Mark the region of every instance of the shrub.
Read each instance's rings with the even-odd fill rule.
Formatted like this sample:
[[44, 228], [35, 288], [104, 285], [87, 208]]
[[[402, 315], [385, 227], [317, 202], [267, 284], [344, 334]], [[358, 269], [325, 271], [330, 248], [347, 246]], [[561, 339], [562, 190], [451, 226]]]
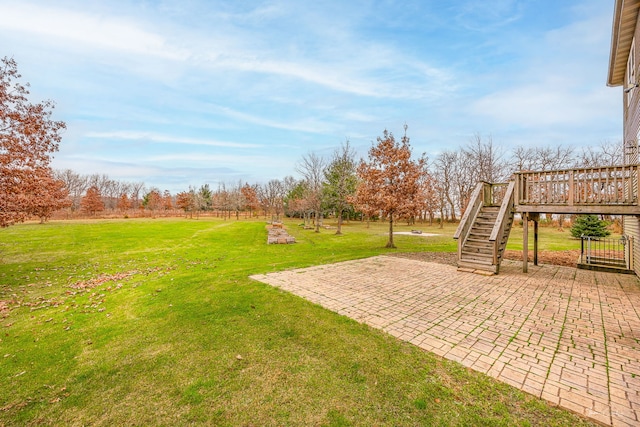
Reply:
[[582, 236], [599, 237], [605, 237], [610, 235], [611, 233], [607, 228], [608, 222], [601, 220], [595, 215], [580, 215], [576, 220], [571, 229], [571, 236], [578, 238]]

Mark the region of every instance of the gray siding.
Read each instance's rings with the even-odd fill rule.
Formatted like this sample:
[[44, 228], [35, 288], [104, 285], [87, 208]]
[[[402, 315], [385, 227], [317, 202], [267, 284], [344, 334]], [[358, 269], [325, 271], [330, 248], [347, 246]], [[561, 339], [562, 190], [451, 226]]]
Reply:
[[[640, 130], [640, 88], [634, 88], [628, 95], [621, 91], [622, 95], [623, 117], [623, 141], [625, 152], [625, 163], [634, 163], [638, 162], [638, 134]], [[629, 84], [638, 83], [640, 80], [640, 71], [638, 67], [640, 59], [640, 26], [636, 25], [634, 35], [635, 40], [632, 45], [633, 53], [628, 56], [636, 59], [633, 66], [636, 71], [635, 76], [635, 82], [627, 82], [628, 70], [625, 70], [625, 80], [623, 88]], [[631, 96], [629, 103], [628, 96]]]
[[[631, 93], [632, 97], [629, 104], [627, 101], [627, 95], [622, 91], [622, 99], [624, 123], [624, 138], [623, 142], [625, 150], [625, 163], [636, 163], [639, 161], [638, 156], [638, 135], [640, 131], [640, 88], [635, 88]], [[634, 216], [624, 216], [623, 221], [624, 233], [634, 238], [634, 269], [636, 274], [640, 275], [640, 217]], [[640, 26], [636, 24], [635, 30], [634, 55], [636, 63], [633, 65], [636, 71], [635, 76], [636, 82], [629, 83], [636, 83], [640, 81], [640, 70], [638, 67], [640, 59]], [[634, 182], [634, 188], [638, 183]], [[625, 87], [627, 83], [625, 77]], [[638, 192], [634, 189], [636, 195]]]
[[640, 219], [636, 216], [624, 216], [623, 219], [624, 233], [630, 236], [633, 236], [634, 248], [633, 246], [634, 256], [634, 269], [637, 275], [640, 275]]

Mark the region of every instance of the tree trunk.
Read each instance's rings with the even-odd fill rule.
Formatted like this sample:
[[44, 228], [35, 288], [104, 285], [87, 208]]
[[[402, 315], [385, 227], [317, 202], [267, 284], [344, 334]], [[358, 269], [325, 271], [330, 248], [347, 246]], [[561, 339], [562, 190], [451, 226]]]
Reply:
[[393, 214], [390, 214], [389, 217], [389, 240], [386, 246], [386, 248], [395, 248], [395, 246], [393, 240]]
[[341, 235], [342, 234], [341, 229], [343, 220], [342, 215], [342, 210], [338, 211], [338, 221], [337, 230], [335, 234], [337, 235]]
[[320, 232], [320, 224], [319, 213], [316, 209], [314, 216], [315, 214], [315, 232], [318, 233]]

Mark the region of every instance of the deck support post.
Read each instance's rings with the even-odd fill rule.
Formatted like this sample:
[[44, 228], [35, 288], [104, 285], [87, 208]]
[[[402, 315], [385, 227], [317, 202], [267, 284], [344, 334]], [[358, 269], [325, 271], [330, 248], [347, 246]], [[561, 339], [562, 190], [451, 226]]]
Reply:
[[533, 264], [538, 267], [538, 235], [539, 217], [539, 213], [535, 213], [531, 215], [531, 219], [533, 220], [534, 224], [534, 241], [533, 252], [534, 250], [533, 259]]
[[522, 214], [523, 226], [523, 273], [528, 273], [528, 225], [529, 215], [526, 211]]

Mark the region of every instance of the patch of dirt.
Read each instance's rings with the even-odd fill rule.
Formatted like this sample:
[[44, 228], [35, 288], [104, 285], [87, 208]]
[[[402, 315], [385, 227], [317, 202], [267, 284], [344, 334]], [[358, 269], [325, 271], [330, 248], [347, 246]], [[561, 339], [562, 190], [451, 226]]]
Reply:
[[[548, 264], [575, 267], [577, 266], [577, 261], [580, 255], [580, 250], [568, 250], [564, 251], [538, 251], [538, 260], [539, 264]], [[457, 253], [447, 252], [422, 252], [418, 253], [407, 253], [389, 254], [394, 256], [428, 262], [433, 262], [455, 266], [457, 266]], [[504, 256], [505, 259], [522, 261], [522, 251], [506, 250]], [[529, 251], [529, 263], [533, 263], [533, 251]]]
[[[563, 251], [538, 251], [538, 264], [548, 264], [572, 267], [577, 267], [577, 262], [580, 256], [580, 250], [567, 250]], [[513, 260], [522, 261], [522, 251], [506, 250], [503, 258]], [[528, 257], [529, 263], [533, 263], [533, 251], [530, 250]]]

